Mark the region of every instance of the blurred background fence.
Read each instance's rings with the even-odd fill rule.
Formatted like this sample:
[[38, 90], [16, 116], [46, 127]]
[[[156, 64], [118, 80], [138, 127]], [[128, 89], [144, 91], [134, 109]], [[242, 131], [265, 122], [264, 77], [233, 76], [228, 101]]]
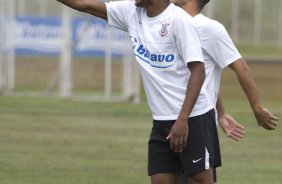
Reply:
[[[50, 96], [75, 97], [99, 100], [132, 100], [136, 102], [140, 101], [140, 81], [138, 69], [132, 55], [130, 43], [127, 34], [115, 29], [108, 28], [104, 21], [69, 9], [54, 0], [0, 0], [0, 92], [4, 95]], [[224, 24], [241, 51], [256, 50], [260, 52], [247, 52], [244, 56], [250, 61], [254, 60], [263, 62], [274, 61], [281, 62], [282, 38], [282, 0], [212, 0], [204, 10], [204, 14], [219, 21]]]
[[206, 9], [207, 16], [214, 18], [224, 24], [230, 33], [234, 41], [241, 46], [243, 45], [248, 46], [259, 47], [263, 47], [268, 46], [274, 48], [282, 48], [282, 0], [227, 0], [211, 0], [208, 9]]

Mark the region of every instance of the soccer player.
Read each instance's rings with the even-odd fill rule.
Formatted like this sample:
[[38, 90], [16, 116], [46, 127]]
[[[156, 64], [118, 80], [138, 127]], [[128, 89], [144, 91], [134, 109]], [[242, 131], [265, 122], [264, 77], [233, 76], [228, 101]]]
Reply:
[[199, 38], [191, 16], [168, 0], [145, 0], [125, 1], [105, 3], [99, 0], [57, 0], [60, 2], [75, 9], [100, 17], [108, 21], [109, 25], [128, 32], [133, 45], [134, 54], [139, 65], [149, 106], [152, 112], [153, 122], [153, 126], [149, 142], [148, 165], [148, 173], [151, 177], [152, 184], [175, 184], [177, 180], [179, 172], [184, 171], [185, 175], [189, 183], [213, 183], [213, 168], [217, 167], [221, 165], [219, 144], [215, 119], [215, 113], [209, 96], [203, 83], [205, 78], [205, 70]]
[[226, 114], [223, 107], [221, 97], [218, 98], [220, 83], [221, 70], [228, 66], [235, 72], [242, 88], [246, 94], [257, 121], [258, 125], [268, 130], [274, 130], [277, 125], [278, 118], [274, 116], [271, 112], [262, 105], [256, 85], [255, 81], [248, 66], [236, 48], [223, 25], [216, 21], [208, 18], [200, 13], [202, 9], [210, 0], [170, 0], [174, 3], [182, 8], [193, 17], [199, 34], [200, 39], [205, 62], [206, 76], [205, 82], [208, 92], [211, 96], [213, 103], [217, 108], [218, 114], [218, 118], [220, 125], [226, 134], [235, 140], [239, 140], [243, 136], [241, 127], [230, 115]]
[[207, 89], [212, 98], [213, 104], [218, 107], [219, 120], [227, 120], [232, 118], [225, 114], [222, 104], [222, 100], [219, 96], [218, 102], [217, 99], [219, 92], [221, 70], [228, 66], [235, 72], [242, 88], [246, 94], [257, 121], [258, 125], [268, 130], [274, 130], [277, 125], [278, 118], [274, 116], [271, 112], [262, 105], [256, 84], [251, 72], [247, 64], [238, 51], [223, 25], [218, 22], [207, 17], [200, 13], [203, 8], [210, 0], [170, 0], [174, 3], [182, 8], [193, 17], [200, 37], [203, 54], [205, 60], [206, 74], [206, 78], [205, 83], [207, 83]]

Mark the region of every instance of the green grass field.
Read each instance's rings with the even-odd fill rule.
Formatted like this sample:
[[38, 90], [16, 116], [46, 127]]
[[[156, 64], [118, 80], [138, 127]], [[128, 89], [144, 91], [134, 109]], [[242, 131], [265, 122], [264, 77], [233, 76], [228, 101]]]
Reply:
[[[145, 101], [138, 105], [127, 103], [108, 103], [86, 102], [59, 99], [0, 97], [0, 178], [2, 184], [134, 184], [145, 184], [150, 182], [146, 174], [147, 160], [147, 141], [151, 126], [150, 112]], [[218, 184], [280, 184], [282, 180], [282, 131], [279, 127], [275, 132], [268, 132], [256, 126], [254, 119], [249, 109], [248, 104], [241, 100], [224, 100], [229, 112], [247, 128], [247, 136], [240, 142], [235, 142], [227, 138], [219, 130], [222, 149], [223, 167], [218, 170]], [[267, 101], [267, 106], [278, 116], [282, 117], [282, 107], [278, 101]]]
[[[130, 103], [104, 103], [76, 101], [68, 99], [12, 97], [0, 97], [0, 184], [146, 184], [150, 182], [147, 173], [147, 143], [151, 127], [151, 114], [143, 97], [142, 104], [135, 105]], [[244, 140], [237, 142], [229, 139], [219, 130], [222, 150], [223, 167], [218, 170], [218, 184], [282, 184], [282, 131], [280, 127], [275, 131], [269, 132], [258, 127], [244, 95], [235, 76], [229, 68], [223, 71], [222, 82], [222, 89], [227, 111], [246, 127], [247, 134]], [[282, 87], [281, 63], [264, 64], [249, 63], [258, 85], [264, 104], [282, 119], [281, 93]], [[19, 74], [20, 64], [18, 70], [18, 78], [25, 80], [34, 78], [28, 70]], [[43, 67], [40, 80], [45, 81], [45, 76], [50, 76], [50, 71]], [[27, 65], [24, 69], [30, 69], [31, 65]], [[91, 70], [90, 74], [98, 72]], [[76, 74], [80, 71], [77, 67]]]

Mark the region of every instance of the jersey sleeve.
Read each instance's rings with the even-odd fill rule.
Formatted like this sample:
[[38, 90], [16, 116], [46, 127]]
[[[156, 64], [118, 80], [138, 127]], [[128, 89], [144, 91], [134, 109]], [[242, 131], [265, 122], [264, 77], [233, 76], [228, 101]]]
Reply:
[[186, 64], [190, 62], [197, 61], [203, 62], [203, 57], [200, 42], [199, 35], [197, 31], [194, 23], [192, 17], [185, 12], [185, 15], [181, 16], [178, 16], [175, 20], [173, 24], [173, 28], [174, 36], [176, 40], [178, 50], [185, 63]]
[[218, 22], [214, 21], [214, 22], [209, 23], [206, 27], [204, 31], [207, 39], [203, 40], [205, 43], [201, 45], [204, 46], [204, 50], [211, 56], [218, 65], [222, 69], [239, 59], [242, 58], [236, 47], [233, 42], [224, 26]]
[[119, 1], [115, 2], [112, 2], [106, 3], [107, 11], [108, 23], [109, 25], [118, 29], [120, 29], [127, 32], [128, 30], [128, 20], [130, 13], [129, 9], [130, 10], [131, 10], [136, 7], [135, 6], [133, 1]]

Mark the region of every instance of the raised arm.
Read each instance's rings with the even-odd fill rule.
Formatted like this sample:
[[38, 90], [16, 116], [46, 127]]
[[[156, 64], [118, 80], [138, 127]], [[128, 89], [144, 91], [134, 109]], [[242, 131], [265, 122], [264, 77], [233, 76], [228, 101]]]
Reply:
[[100, 0], [56, 0], [72, 8], [82, 12], [88, 13], [101, 18], [107, 20], [107, 14], [106, 5], [104, 1]]
[[236, 74], [242, 88], [247, 96], [248, 99], [252, 109], [255, 115], [258, 125], [268, 130], [273, 130], [275, 129], [277, 125], [276, 121], [278, 121], [278, 118], [274, 116], [271, 112], [262, 105], [260, 99], [257, 87], [251, 72], [247, 64], [244, 60], [245, 59], [239, 59], [228, 66], [236, 73]]

